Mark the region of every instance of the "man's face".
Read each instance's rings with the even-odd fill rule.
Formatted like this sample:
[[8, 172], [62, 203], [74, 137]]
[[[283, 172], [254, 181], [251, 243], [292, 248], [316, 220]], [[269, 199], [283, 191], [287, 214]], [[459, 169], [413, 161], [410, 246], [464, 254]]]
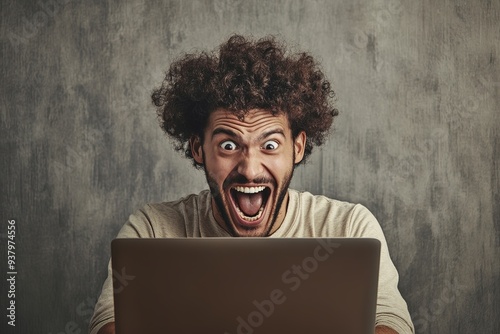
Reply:
[[196, 137], [191, 140], [191, 148], [195, 161], [204, 165], [207, 179], [213, 197], [212, 208], [217, 222], [227, 231], [234, 236], [266, 236], [272, 233], [280, 226], [286, 213], [286, 206], [288, 198], [288, 187], [293, 173], [294, 165], [303, 159], [306, 136], [303, 131], [294, 139], [292, 135], [288, 120], [284, 114], [273, 116], [268, 110], [252, 109], [242, 121], [226, 110], [219, 109], [211, 113], [205, 130], [203, 143]]

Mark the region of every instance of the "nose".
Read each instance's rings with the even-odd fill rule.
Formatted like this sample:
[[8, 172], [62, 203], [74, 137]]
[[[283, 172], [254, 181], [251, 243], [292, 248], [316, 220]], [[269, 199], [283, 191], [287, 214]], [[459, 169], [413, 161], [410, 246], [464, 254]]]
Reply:
[[242, 154], [237, 169], [238, 173], [244, 176], [247, 180], [252, 181], [256, 179], [263, 174], [263, 167], [261, 159], [259, 157], [258, 153], [252, 150], [248, 150]]

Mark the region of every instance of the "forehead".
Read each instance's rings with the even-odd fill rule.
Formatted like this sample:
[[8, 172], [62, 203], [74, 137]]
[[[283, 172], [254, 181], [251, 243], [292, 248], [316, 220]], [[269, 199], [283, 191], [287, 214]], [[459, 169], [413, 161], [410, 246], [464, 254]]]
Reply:
[[290, 126], [287, 117], [282, 113], [274, 115], [269, 111], [260, 109], [254, 109], [249, 111], [247, 115], [241, 120], [230, 111], [223, 109], [217, 109], [210, 114], [207, 125], [206, 132], [212, 133], [215, 130], [219, 128], [225, 128], [230, 129], [240, 135], [252, 133], [257, 133], [274, 128], [283, 130], [284, 134], [290, 132]]

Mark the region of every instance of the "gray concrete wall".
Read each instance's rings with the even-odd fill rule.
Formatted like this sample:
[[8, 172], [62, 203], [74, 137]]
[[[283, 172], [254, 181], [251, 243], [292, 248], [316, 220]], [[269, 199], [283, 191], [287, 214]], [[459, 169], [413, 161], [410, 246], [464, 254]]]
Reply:
[[[378, 218], [386, 234], [392, 256], [400, 274], [400, 284], [419, 333], [500, 333], [500, 293], [499, 92], [500, 4], [498, 0], [482, 1], [358, 1], [70, 1], [66, 0], [1, 1], [0, 125], [1, 129], [0, 189], [1, 235], [1, 333], [38, 333], [85, 332], [94, 302], [104, 279], [110, 242], [130, 214], [146, 202], [170, 200], [205, 188], [204, 176], [172, 150], [157, 124], [149, 95], [160, 82], [169, 63], [182, 52], [213, 48], [233, 33], [262, 35], [275, 34], [318, 57], [337, 91], [341, 112], [334, 132], [323, 150], [314, 152], [309, 164], [296, 170], [293, 187], [367, 205]], [[16, 219], [16, 257], [18, 274], [16, 284], [17, 328], [6, 328], [7, 220]]]

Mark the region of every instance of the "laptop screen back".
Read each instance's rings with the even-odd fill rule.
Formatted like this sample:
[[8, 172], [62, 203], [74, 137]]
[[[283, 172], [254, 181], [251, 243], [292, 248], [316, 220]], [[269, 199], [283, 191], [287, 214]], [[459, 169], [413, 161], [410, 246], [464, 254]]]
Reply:
[[345, 333], [374, 333], [374, 327], [379, 265], [380, 243], [377, 239], [342, 238], [338, 239], [292, 238], [285, 239], [265, 238], [207, 238], [203, 239], [117, 239], [112, 242], [112, 264], [114, 275], [115, 326], [117, 334], [142, 333], [208, 334]]

